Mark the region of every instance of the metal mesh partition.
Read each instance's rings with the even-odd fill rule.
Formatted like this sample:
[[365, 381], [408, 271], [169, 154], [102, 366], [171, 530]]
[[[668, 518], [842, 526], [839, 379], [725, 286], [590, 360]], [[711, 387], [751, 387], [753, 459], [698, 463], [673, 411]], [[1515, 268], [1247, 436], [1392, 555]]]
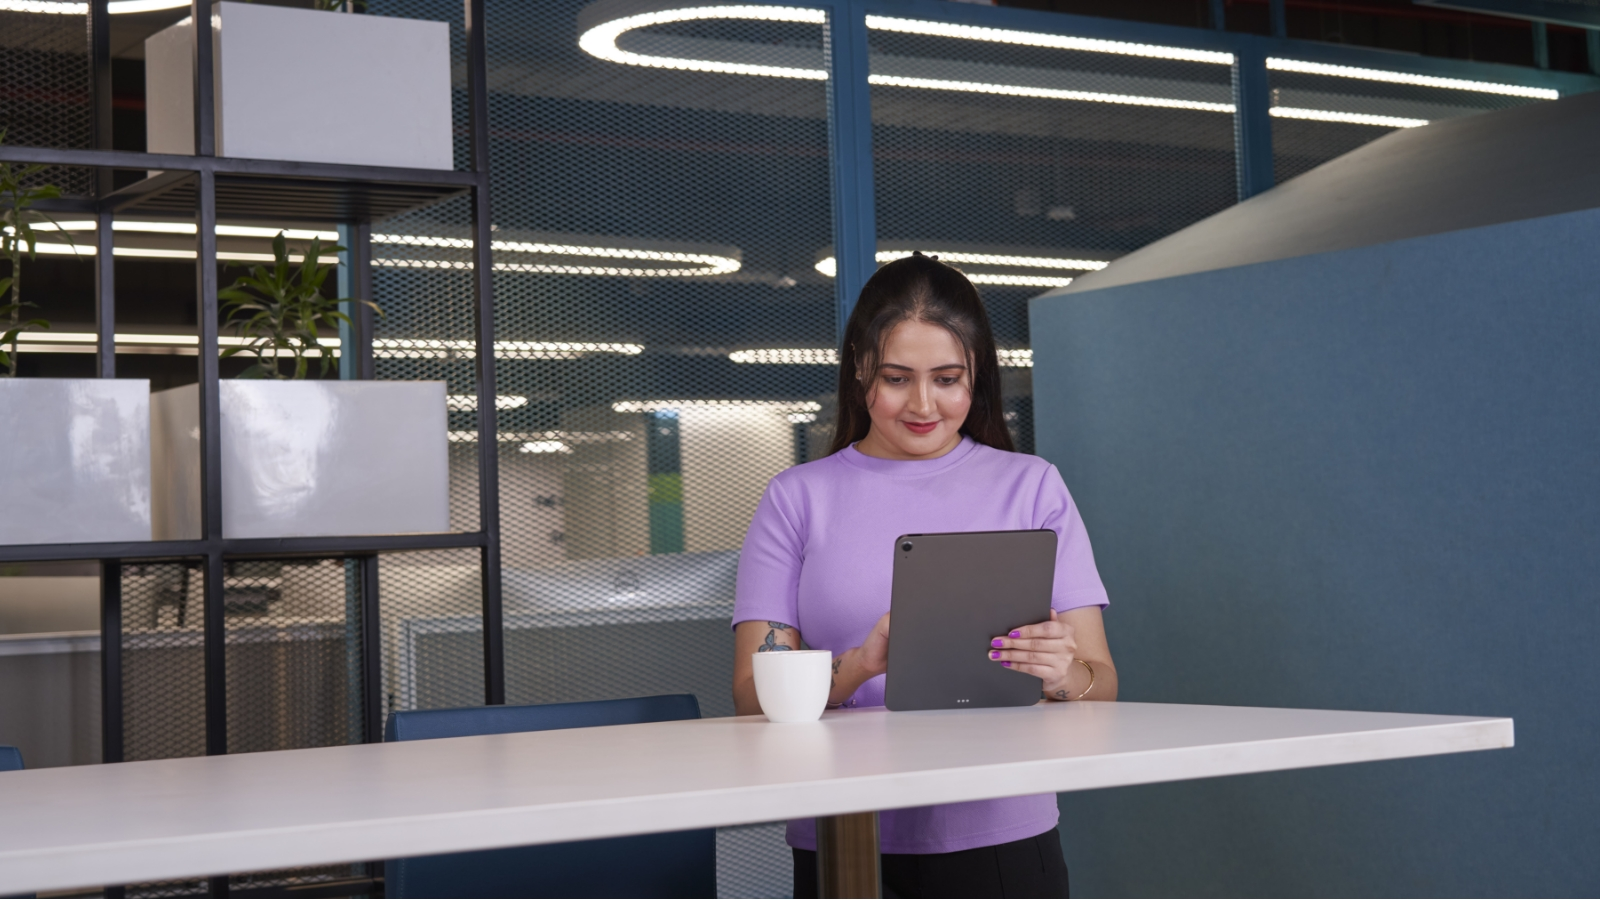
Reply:
[[[831, 242], [824, 83], [620, 65], [579, 49], [581, 2], [491, 5], [488, 24], [493, 183], [500, 483], [508, 703], [538, 703], [691, 691], [707, 715], [731, 715], [731, 612], [738, 546], [768, 477], [805, 457], [803, 430], [831, 386], [827, 367], [746, 363], [734, 351], [769, 347], [829, 349], [835, 344], [832, 285], [814, 266], [817, 251]], [[472, 339], [465, 208], [424, 210], [374, 227], [375, 289], [387, 313], [377, 329], [379, 378], [446, 378], [453, 396], [472, 392], [472, 359], [456, 349]], [[482, 702], [476, 571], [402, 565], [386, 556], [380, 581], [392, 708]], [[742, 53], [780, 63], [796, 52], [821, 57], [821, 25], [740, 20], [665, 25], [629, 34], [630, 46]], [[451, 413], [456, 527], [475, 528], [475, 406], [463, 397]], [[762, 871], [760, 847], [743, 838], [723, 843], [723, 873]], [[454, 20], [457, 6], [428, 2], [381, 2], [371, 6], [380, 13]], [[788, 873], [766, 879], [740, 882], [740, 893], [776, 895], [788, 891]], [[783, 852], [781, 836], [765, 828], [766, 856]], [[450, 612], [423, 610], [449, 596]]]
[[[1400, 128], [1537, 102], [1536, 90], [1453, 79], [1455, 87], [1436, 86], [1445, 79], [1411, 76], [1406, 73], [1374, 73], [1378, 77], [1348, 77], [1293, 70], [1297, 68], [1318, 68], [1293, 60], [1269, 60], [1269, 84], [1271, 92], [1274, 177], [1279, 184]], [[1373, 73], [1369, 70], [1344, 70], [1348, 73]], [[1389, 76], [1399, 81], [1378, 80]], [[1509, 89], [1515, 93], [1497, 93]]]
[[[6, 144], [63, 148], [88, 148], [91, 144], [91, 108], [85, 13], [44, 15], [34, 11], [0, 9], [0, 128], [4, 128]], [[87, 194], [93, 189], [92, 171], [79, 168], [51, 167], [38, 174], [36, 183], [54, 183], [68, 194]]]
[[230, 753], [340, 745], [360, 742], [365, 738], [361, 720], [361, 636], [359, 583], [340, 560], [242, 561], [226, 564], [224, 591], [228, 717], [228, 748]]
[[1230, 67], [1224, 54], [1211, 61], [1179, 51], [1090, 42], [1062, 42], [1017, 32], [1007, 43], [973, 30], [885, 17], [871, 33], [872, 106], [879, 261], [921, 250], [962, 267], [984, 294], [1002, 353], [1007, 412], [1019, 450], [1031, 452], [1033, 444], [1027, 299], [1209, 215], [1236, 202]]
[[203, 607], [200, 567], [192, 563], [157, 563], [122, 566], [122, 578], [124, 759], [132, 761], [205, 755]]
[[[335, 560], [229, 562], [224, 575], [228, 737], [229, 753], [360, 743], [364, 736], [361, 719], [360, 593], [348, 563]], [[196, 563], [123, 565], [123, 702], [125, 759], [145, 760], [204, 755], [206, 748], [202, 572]], [[232, 888], [279, 888], [360, 876], [364, 870], [346, 865], [234, 875]], [[161, 897], [205, 896], [209, 889], [206, 879], [128, 886], [128, 896]]]

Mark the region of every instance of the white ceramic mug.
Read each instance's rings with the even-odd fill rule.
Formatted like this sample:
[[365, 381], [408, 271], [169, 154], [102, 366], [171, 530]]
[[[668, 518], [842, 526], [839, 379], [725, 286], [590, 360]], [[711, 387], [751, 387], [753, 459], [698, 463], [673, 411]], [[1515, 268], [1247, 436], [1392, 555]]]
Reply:
[[832, 652], [825, 650], [790, 650], [773, 652], [756, 652], [752, 657], [754, 680], [759, 702], [763, 712], [770, 721], [777, 723], [809, 722], [818, 720], [826, 707], [832, 679]]

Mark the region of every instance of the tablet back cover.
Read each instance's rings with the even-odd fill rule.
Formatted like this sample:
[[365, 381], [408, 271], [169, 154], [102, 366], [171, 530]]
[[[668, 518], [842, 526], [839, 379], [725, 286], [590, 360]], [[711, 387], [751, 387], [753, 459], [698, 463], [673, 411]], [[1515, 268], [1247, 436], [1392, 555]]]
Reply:
[[885, 704], [895, 711], [1032, 705], [1041, 698], [1041, 679], [1009, 669], [988, 658], [990, 640], [1021, 626], [1048, 620], [1054, 573], [1056, 534], [1049, 530], [903, 535], [895, 541], [890, 632]]

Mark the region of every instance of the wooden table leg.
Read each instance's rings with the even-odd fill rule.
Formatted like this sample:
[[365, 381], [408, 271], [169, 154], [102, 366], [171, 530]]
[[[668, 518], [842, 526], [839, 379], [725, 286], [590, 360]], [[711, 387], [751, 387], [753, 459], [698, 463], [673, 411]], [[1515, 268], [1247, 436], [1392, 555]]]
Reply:
[[862, 813], [816, 818], [819, 896], [823, 898], [881, 898], [878, 819], [877, 812]]

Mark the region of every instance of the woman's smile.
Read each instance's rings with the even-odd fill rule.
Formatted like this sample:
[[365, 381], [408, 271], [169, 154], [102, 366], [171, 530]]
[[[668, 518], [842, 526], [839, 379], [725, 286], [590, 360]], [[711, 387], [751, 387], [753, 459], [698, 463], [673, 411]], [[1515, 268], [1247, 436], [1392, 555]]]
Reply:
[[920, 435], [925, 435], [930, 433], [939, 425], [939, 420], [935, 420], [928, 422], [903, 422], [902, 424], [914, 433]]

